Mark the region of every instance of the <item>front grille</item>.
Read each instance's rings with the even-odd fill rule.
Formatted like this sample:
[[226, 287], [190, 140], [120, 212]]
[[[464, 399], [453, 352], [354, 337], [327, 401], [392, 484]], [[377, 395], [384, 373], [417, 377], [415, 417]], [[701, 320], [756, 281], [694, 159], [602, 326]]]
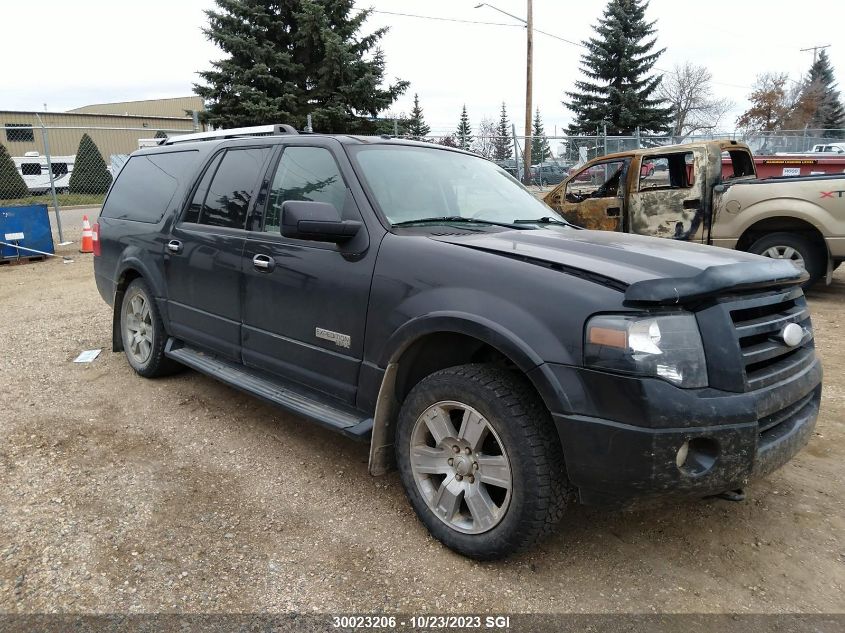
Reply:
[[[731, 303], [728, 307], [740, 351], [746, 390], [750, 391], [771, 385], [799, 372], [812, 362], [814, 357], [813, 333], [805, 297], [799, 287], [784, 291], [745, 298]], [[791, 323], [798, 323], [804, 330], [804, 337], [800, 344], [794, 347], [789, 346], [783, 341], [782, 334], [784, 327]]]

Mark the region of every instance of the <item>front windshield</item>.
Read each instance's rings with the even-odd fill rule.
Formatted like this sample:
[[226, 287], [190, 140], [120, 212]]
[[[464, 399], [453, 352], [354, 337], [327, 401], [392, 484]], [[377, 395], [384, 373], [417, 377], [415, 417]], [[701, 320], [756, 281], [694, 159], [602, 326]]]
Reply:
[[549, 218], [556, 221], [564, 221], [556, 212], [540, 201], [504, 170], [486, 159], [441, 149], [399, 145], [367, 145], [350, 148], [351, 154], [382, 213], [391, 224], [407, 223], [434, 218], [449, 217], [453, 222], [462, 219], [500, 223], [512, 223], [518, 220], [539, 220]]

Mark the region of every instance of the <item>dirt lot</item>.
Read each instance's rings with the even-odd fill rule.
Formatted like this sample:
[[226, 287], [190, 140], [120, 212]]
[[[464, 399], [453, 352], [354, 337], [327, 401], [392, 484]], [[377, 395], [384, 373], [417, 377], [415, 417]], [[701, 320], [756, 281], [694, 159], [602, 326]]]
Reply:
[[[0, 268], [0, 612], [300, 611], [601, 612], [842, 612], [845, 608], [845, 509], [843, 505], [845, 378], [841, 361], [845, 352], [845, 270], [838, 272], [834, 285], [811, 293], [818, 347], [826, 368], [823, 410], [812, 444], [780, 472], [749, 487], [745, 502], [693, 501], [625, 511], [572, 508], [555, 536], [533, 551], [505, 562], [482, 564], [463, 559], [433, 541], [411, 512], [395, 473], [377, 480], [366, 474], [367, 448], [314, 427], [193, 372], [155, 381], [137, 378], [121, 355], [110, 353], [110, 311], [96, 293], [89, 256], [69, 251], [76, 259]], [[103, 348], [101, 356], [89, 366], [70, 362], [82, 349]]]

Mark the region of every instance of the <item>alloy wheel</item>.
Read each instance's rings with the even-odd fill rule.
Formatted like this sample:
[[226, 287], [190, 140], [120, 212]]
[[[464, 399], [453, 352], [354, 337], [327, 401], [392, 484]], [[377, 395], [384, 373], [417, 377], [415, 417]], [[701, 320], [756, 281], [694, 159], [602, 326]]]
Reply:
[[416, 420], [411, 434], [410, 461], [412, 473], [418, 489], [431, 511], [450, 528], [463, 533], [476, 534], [488, 531], [501, 522], [505, 515], [511, 498], [512, 482], [512, 468], [503, 443], [487, 419], [471, 406], [455, 401], [443, 401], [431, 405]]
[[787, 259], [792, 261], [798, 265], [803, 269], [806, 269], [804, 259], [798, 250], [790, 246], [780, 245], [776, 245], [766, 249], [761, 255], [775, 259]]
[[152, 352], [153, 342], [153, 331], [152, 316], [149, 304], [145, 296], [139, 293], [131, 297], [125, 309], [126, 311], [124, 316], [125, 346], [136, 362], [142, 365], [148, 361]]

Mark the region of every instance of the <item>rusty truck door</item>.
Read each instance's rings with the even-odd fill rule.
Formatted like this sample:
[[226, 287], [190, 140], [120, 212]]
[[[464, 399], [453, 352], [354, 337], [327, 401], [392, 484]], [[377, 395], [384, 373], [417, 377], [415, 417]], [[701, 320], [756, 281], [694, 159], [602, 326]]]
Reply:
[[552, 192], [546, 200], [551, 206], [562, 213], [566, 219], [577, 225], [588, 229], [618, 231], [623, 231], [624, 208], [626, 201], [626, 187], [628, 168], [631, 158], [617, 158], [590, 164], [577, 171]]
[[629, 231], [634, 233], [675, 239], [706, 242], [706, 229], [705, 215], [707, 200], [705, 193], [707, 152], [703, 147], [692, 147], [661, 153], [657, 148], [655, 153], [641, 156], [641, 165], [649, 165], [648, 169], [639, 168], [637, 181], [632, 183], [628, 199]]

